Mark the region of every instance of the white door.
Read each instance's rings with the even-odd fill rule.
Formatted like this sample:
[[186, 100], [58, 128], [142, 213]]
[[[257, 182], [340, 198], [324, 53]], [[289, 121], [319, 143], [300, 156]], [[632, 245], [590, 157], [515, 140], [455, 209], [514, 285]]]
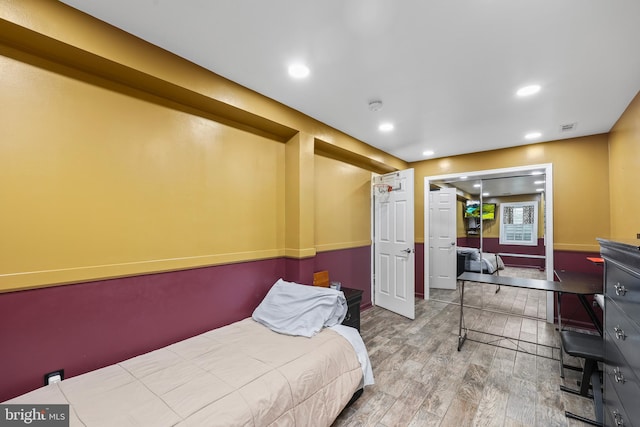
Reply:
[[456, 265], [456, 195], [455, 188], [445, 188], [429, 192], [429, 287], [439, 289], [456, 289], [457, 272]]
[[379, 306], [412, 319], [415, 319], [415, 274], [414, 221], [414, 169], [410, 169], [379, 176], [373, 178], [374, 188], [374, 239], [374, 303]]

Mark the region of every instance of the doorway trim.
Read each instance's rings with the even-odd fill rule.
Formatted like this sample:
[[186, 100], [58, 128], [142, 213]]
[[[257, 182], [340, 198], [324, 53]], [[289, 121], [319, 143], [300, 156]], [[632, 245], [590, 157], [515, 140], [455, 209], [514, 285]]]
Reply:
[[[487, 175], [494, 174], [517, 173], [530, 172], [536, 170], [543, 170], [545, 175], [545, 210], [544, 214], [545, 226], [545, 233], [544, 237], [545, 249], [545, 262], [546, 280], [554, 280], [553, 231], [553, 168], [551, 163], [528, 165], [506, 168], [453, 173], [444, 175], [428, 176], [424, 177], [424, 241], [428, 243], [428, 237], [430, 233], [428, 216], [429, 210], [429, 194], [431, 181], [439, 181], [459, 177], [464, 175], [470, 178], [477, 178]], [[424, 299], [428, 301], [430, 292], [429, 283], [429, 244], [424, 244]], [[552, 292], [547, 292], [546, 304], [547, 322], [553, 323], [554, 319], [554, 300]]]

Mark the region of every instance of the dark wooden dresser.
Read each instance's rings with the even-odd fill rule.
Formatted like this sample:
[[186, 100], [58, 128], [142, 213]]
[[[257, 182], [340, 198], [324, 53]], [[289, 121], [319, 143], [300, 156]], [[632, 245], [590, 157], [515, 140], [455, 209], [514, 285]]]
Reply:
[[640, 241], [625, 242], [599, 239], [601, 247], [601, 254], [605, 261], [605, 312], [604, 329], [605, 361], [603, 370], [604, 388], [604, 426], [627, 427], [640, 426]]
[[346, 288], [340, 288], [343, 292], [347, 301], [348, 309], [346, 316], [342, 323], [343, 325], [355, 328], [360, 332], [360, 306], [362, 298], [363, 291], [361, 290]]

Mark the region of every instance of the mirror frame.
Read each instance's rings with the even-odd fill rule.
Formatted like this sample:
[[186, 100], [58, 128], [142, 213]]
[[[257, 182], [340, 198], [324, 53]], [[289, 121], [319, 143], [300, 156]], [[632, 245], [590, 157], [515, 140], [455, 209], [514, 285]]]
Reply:
[[[424, 299], [428, 301], [430, 292], [429, 283], [429, 239], [428, 237], [430, 233], [428, 217], [429, 207], [429, 197], [430, 185], [432, 181], [450, 180], [462, 176], [466, 176], [470, 179], [482, 179], [482, 175], [503, 174], [521, 175], [524, 173], [543, 170], [545, 175], [545, 212], [544, 210], [545, 224], [544, 242], [545, 246], [545, 264], [546, 280], [554, 280], [553, 219], [553, 168], [551, 163], [528, 165], [508, 168], [462, 172], [435, 176], [428, 176], [424, 178]], [[547, 322], [553, 323], [554, 319], [554, 300], [552, 292], [547, 292], [546, 304]]]

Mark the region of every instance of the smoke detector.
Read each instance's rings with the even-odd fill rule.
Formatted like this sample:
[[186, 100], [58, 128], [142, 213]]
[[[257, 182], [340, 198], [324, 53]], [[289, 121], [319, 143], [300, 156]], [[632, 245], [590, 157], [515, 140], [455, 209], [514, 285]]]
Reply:
[[368, 107], [369, 105], [369, 110], [374, 112], [382, 109], [383, 105], [382, 101], [378, 100], [374, 100], [374, 101], [369, 102]]
[[564, 124], [560, 125], [560, 132], [568, 132], [576, 130], [577, 122], [575, 122], [573, 123]]

